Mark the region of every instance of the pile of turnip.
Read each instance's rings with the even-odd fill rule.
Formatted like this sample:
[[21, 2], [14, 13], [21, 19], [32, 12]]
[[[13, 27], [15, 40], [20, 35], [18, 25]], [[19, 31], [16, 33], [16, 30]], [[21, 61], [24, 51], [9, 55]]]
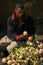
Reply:
[[[24, 42], [23, 41], [24, 45], [14, 49], [12, 51], [8, 56], [2, 59], [2, 62], [8, 65], [41, 65], [43, 62], [43, 43], [38, 41], [39, 40], [35, 41], [32, 41], [32, 43], [29, 39], [28, 41]], [[25, 31], [25, 33], [26, 33], [26, 32]], [[25, 34], [24, 33], [24, 35], [25, 35]]]

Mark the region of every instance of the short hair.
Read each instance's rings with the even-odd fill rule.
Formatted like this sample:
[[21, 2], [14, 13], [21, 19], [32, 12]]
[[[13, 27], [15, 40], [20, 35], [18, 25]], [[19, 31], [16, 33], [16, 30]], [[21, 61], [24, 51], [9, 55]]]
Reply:
[[15, 8], [17, 8], [24, 9], [24, 5], [22, 4], [16, 4]]

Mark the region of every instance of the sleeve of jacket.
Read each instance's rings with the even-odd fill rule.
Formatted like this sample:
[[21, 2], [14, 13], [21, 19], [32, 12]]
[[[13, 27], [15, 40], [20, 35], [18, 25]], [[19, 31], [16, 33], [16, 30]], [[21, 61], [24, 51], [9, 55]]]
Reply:
[[7, 23], [7, 33], [8, 37], [12, 40], [15, 40], [15, 38], [17, 34], [15, 30], [15, 25], [14, 27], [12, 22], [15, 21], [10, 18], [12, 17], [9, 17]]

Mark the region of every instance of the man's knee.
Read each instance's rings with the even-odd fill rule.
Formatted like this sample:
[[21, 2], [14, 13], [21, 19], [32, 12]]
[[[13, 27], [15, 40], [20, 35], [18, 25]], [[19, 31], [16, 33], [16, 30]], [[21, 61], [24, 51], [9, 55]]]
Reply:
[[6, 46], [12, 41], [6, 36], [4, 36], [4, 37], [0, 39], [0, 46]]
[[7, 43], [11, 42], [11, 41], [7, 35], [5, 36], [0, 39], [0, 43], [6, 42], [4, 43], [9, 42]]
[[10, 44], [11, 45], [9, 45], [5, 48], [9, 51], [7, 52], [11, 52], [15, 47], [18, 47], [18, 43], [16, 41], [12, 41]]

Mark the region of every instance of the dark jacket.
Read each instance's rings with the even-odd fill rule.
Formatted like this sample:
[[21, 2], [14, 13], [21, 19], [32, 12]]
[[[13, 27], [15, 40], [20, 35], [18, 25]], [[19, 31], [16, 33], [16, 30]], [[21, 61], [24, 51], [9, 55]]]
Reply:
[[25, 13], [19, 21], [16, 16], [14, 20], [13, 21], [11, 16], [10, 16], [7, 22], [7, 34], [10, 39], [15, 40], [17, 39], [15, 39], [16, 35], [20, 35], [21, 34], [25, 31], [27, 31], [29, 35], [34, 35], [35, 33], [35, 28], [33, 20], [29, 15], [25, 15]]

